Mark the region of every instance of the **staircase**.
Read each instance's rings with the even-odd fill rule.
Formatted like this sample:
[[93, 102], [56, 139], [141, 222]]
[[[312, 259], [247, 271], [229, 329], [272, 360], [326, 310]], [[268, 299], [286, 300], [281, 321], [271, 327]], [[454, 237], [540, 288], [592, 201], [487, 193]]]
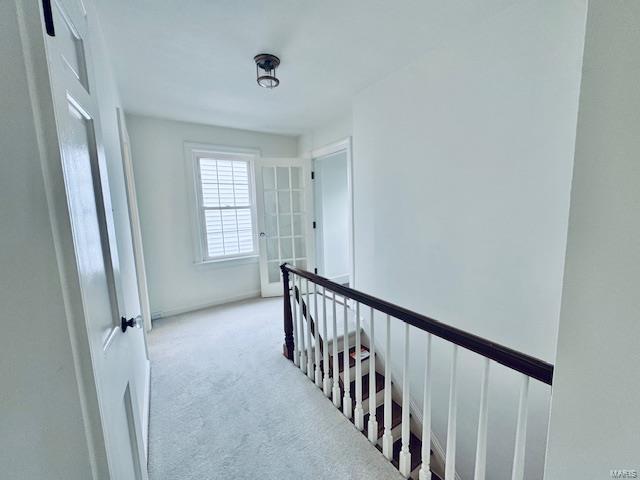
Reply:
[[[331, 379], [339, 378], [339, 401], [333, 401], [338, 409], [347, 397], [350, 401], [350, 406], [345, 409], [343, 404], [341, 409], [350, 421], [355, 425], [356, 419], [352, 412], [356, 412], [357, 378], [360, 378], [363, 420], [362, 434], [368, 437], [379, 451], [383, 452], [383, 437], [385, 429], [385, 393], [386, 379], [384, 373], [376, 366], [372, 369], [372, 358], [366, 333], [361, 329], [361, 347], [360, 376], [356, 377], [358, 371], [356, 356], [356, 323], [353, 310], [348, 309], [346, 316], [346, 330], [336, 333], [335, 341], [330, 327], [327, 333], [318, 330], [318, 339], [321, 375], [325, 379], [325, 367], [328, 363], [327, 375]], [[322, 317], [328, 326], [333, 326], [332, 309], [326, 308], [326, 304], [334, 300], [321, 293], [308, 294], [306, 302], [302, 297], [299, 290], [294, 288], [294, 297], [300, 308], [302, 316], [309, 327], [309, 333], [313, 343], [315, 339], [316, 327], [316, 318]], [[390, 432], [393, 440], [389, 458], [394, 466], [399, 469], [399, 459], [402, 446], [401, 432], [402, 420], [402, 406], [391, 398], [390, 405]], [[422, 461], [422, 440], [411, 431], [409, 435], [410, 467], [410, 479], [419, 480], [419, 472]], [[372, 433], [369, 426], [371, 415], [370, 409], [375, 405], [375, 422]], [[345, 345], [354, 345], [349, 348], [347, 360], [349, 372], [345, 375]], [[337, 342], [337, 363], [332, 355], [333, 341]], [[433, 457], [433, 452], [430, 448], [431, 465], [442, 464]], [[441, 477], [432, 471], [432, 480], [441, 480]], [[349, 386], [349, 395], [345, 398], [345, 381]], [[315, 358], [315, 342], [311, 350], [311, 357]], [[372, 371], [376, 380], [371, 383]], [[375, 393], [374, 400], [370, 402], [370, 396]], [[325, 352], [328, 362], [324, 362]], [[313, 309], [317, 312], [314, 318]], [[391, 391], [394, 385], [389, 385]]]
[[[382, 439], [384, 432], [384, 394], [385, 380], [384, 374], [376, 371], [376, 379], [375, 383], [376, 395], [375, 403], [376, 407], [376, 447], [382, 453]], [[392, 454], [392, 462], [397, 469], [399, 465], [399, 456], [402, 442], [400, 436], [402, 417], [402, 406], [392, 399], [391, 410], [391, 431], [393, 438], [397, 440], [393, 443]], [[418, 480], [418, 472], [421, 464], [422, 442], [415, 434], [411, 432], [409, 446], [411, 454], [411, 478]], [[364, 414], [364, 422], [363, 435], [368, 436], [370, 413], [369, 415], [370, 373], [362, 375], [362, 395]], [[344, 370], [343, 359], [344, 353], [342, 350], [339, 354], [339, 366], [340, 390], [342, 398], [344, 398]], [[355, 408], [356, 379], [350, 382], [350, 397], [352, 401], [352, 412]], [[354, 357], [356, 350], [353, 346], [350, 351], [349, 365], [355, 376], [355, 365], [356, 361]], [[370, 357], [362, 362], [363, 370], [368, 372]], [[330, 359], [330, 371], [333, 379], [333, 363]], [[440, 480], [439, 476], [433, 474], [432, 479]], [[362, 350], [368, 353], [369, 349], [363, 345]], [[437, 463], [432, 459], [431, 464]]]
[[[403, 477], [418, 480], [456, 480], [457, 370], [459, 349], [463, 348], [479, 355], [484, 359], [482, 372], [473, 480], [486, 480], [489, 382], [490, 368], [493, 361], [507, 367], [520, 376], [520, 386], [511, 480], [524, 480], [527, 431], [527, 410], [530, 379], [552, 386], [553, 365], [356, 290], [287, 264], [282, 264], [285, 338], [283, 353], [313, 381], [336, 406], [400, 472]], [[432, 410], [431, 345], [433, 335], [451, 344], [446, 456], [441, 448], [433, 448], [431, 422]], [[426, 360], [418, 366], [424, 373], [421, 412], [411, 411], [409, 374], [411, 329], [426, 331]], [[391, 368], [391, 320], [401, 323], [404, 333], [404, 341], [400, 350], [403, 358], [401, 386], [392, 381]], [[376, 341], [375, 332], [386, 322], [384, 341]]]

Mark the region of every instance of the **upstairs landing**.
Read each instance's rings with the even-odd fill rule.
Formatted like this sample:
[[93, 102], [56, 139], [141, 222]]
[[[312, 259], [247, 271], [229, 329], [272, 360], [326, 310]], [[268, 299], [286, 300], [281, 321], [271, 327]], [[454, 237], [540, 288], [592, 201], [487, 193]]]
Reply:
[[155, 321], [149, 340], [152, 369], [149, 470], [151, 480], [253, 479], [278, 480], [320, 479], [343, 480], [401, 480], [401, 475], [333, 405], [313, 383], [305, 379], [302, 372], [282, 356], [282, 298], [245, 301]]

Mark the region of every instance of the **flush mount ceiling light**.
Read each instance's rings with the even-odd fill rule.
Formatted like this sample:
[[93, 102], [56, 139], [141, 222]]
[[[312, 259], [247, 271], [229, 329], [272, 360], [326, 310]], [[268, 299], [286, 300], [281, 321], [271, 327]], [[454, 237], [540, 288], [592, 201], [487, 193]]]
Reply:
[[276, 76], [276, 69], [280, 63], [280, 59], [274, 55], [268, 54], [259, 54], [254, 57], [256, 67], [257, 83], [262, 87], [270, 89], [277, 87], [280, 83]]

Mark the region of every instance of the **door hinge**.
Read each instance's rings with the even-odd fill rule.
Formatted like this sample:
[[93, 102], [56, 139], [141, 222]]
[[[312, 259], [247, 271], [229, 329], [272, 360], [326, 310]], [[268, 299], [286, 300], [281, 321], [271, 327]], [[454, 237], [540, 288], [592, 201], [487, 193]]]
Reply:
[[45, 26], [46, 31], [49, 36], [53, 37], [55, 36], [55, 32], [53, 20], [53, 15], [51, 3], [51, 0], [42, 0], [43, 13]]
[[313, 229], [316, 229], [316, 221], [313, 221], [313, 225], [312, 223], [313, 226]]
[[314, 180], [315, 178], [315, 173], [313, 170], [311, 173], [311, 179]]

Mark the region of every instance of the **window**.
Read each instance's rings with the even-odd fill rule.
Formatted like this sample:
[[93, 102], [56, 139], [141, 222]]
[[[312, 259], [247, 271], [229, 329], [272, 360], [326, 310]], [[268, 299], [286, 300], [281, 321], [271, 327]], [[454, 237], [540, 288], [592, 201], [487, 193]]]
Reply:
[[204, 152], [194, 152], [198, 201], [202, 244], [203, 261], [253, 256], [257, 254], [254, 230], [254, 206], [250, 156], [243, 154]]

